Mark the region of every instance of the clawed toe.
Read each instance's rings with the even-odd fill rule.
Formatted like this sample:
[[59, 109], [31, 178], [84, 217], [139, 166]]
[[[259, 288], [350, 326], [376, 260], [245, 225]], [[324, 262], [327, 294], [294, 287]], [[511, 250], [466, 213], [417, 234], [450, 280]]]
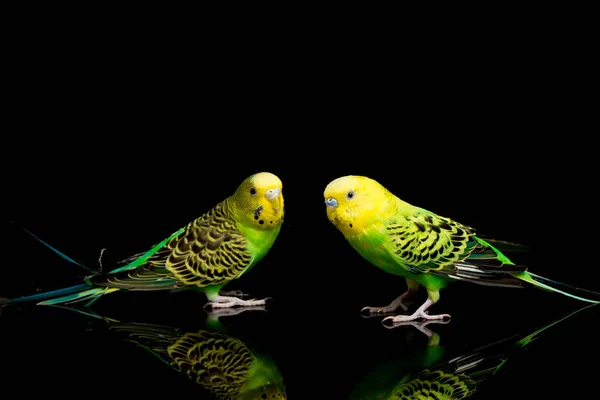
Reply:
[[393, 311], [384, 307], [363, 307], [361, 310], [361, 314], [366, 315], [384, 315], [389, 313]]
[[394, 316], [389, 316], [385, 318], [380, 322], [384, 325], [384, 326], [388, 328], [392, 328], [395, 326], [394, 321]]
[[391, 317], [398, 315], [395, 313], [390, 311], [382, 312], [363, 312], [363, 310], [361, 310], [361, 315], [362, 317], [367, 319], [372, 318], [377, 318], [382, 317], [393, 316]]

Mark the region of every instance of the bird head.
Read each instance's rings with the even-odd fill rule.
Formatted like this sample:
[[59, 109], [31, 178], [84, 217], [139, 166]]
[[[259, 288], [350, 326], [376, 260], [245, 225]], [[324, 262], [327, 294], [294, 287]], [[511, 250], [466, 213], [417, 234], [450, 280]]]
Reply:
[[245, 179], [238, 187], [233, 197], [236, 207], [246, 215], [252, 224], [266, 229], [278, 226], [282, 223], [284, 212], [284, 201], [282, 191], [282, 181], [275, 175], [268, 172], [261, 172], [252, 175]]
[[349, 175], [349, 176], [340, 177], [330, 182], [326, 187], [324, 193], [324, 197], [328, 219], [345, 235], [354, 235], [362, 232], [377, 216], [381, 208], [389, 201], [391, 194], [375, 180], [362, 176]]

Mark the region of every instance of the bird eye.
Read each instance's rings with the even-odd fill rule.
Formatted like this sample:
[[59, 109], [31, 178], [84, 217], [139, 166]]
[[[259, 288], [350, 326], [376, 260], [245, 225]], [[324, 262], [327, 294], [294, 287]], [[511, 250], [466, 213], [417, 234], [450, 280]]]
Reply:
[[352, 199], [354, 197], [354, 193], [353, 191], [349, 191], [346, 196], [348, 199]]
[[256, 190], [253, 186], [250, 190], [250, 194], [253, 195], [257, 194], [256, 193]]

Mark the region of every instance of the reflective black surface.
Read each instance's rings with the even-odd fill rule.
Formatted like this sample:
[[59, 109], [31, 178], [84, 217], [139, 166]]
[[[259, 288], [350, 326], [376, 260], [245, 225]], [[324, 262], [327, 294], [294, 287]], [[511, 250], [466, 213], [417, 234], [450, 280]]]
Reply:
[[[276, 300], [263, 311], [249, 311], [220, 319], [236, 338], [270, 357], [282, 376], [288, 399], [348, 398], [371, 373], [386, 364], [399, 365], [427, 351], [428, 337], [411, 325], [387, 330], [377, 318], [363, 318], [359, 310], [364, 306], [386, 305], [406, 288], [403, 279], [389, 276], [363, 260], [326, 219], [322, 195], [325, 185], [336, 176], [355, 173], [376, 178], [403, 199], [477, 228], [483, 235], [531, 245], [531, 253], [517, 256], [535, 272], [573, 285], [599, 291], [598, 269], [593, 259], [593, 239], [583, 233], [590, 221], [585, 207], [572, 198], [577, 186], [566, 176], [551, 183], [544, 179], [554, 170], [538, 168], [515, 155], [499, 174], [505, 179], [493, 179], [485, 168], [466, 170], [450, 158], [441, 175], [430, 176], [415, 166], [417, 156], [394, 162], [361, 164], [361, 157], [331, 156], [325, 150], [313, 155], [312, 171], [303, 170], [302, 158], [277, 162], [265, 156], [252, 163], [245, 158], [236, 158], [239, 170], [227, 172], [200, 158], [175, 156], [176, 147], [162, 149], [169, 154], [164, 164], [154, 164], [142, 154], [120, 157], [116, 146], [93, 153], [19, 148], [20, 160], [35, 170], [10, 179], [9, 220], [16, 221], [75, 259], [95, 267], [102, 247], [104, 266], [140, 251], [179, 228], [231, 193], [242, 178], [255, 171], [270, 170], [283, 180], [287, 214], [281, 234], [268, 256], [249, 274], [228, 286], [259, 297], [270, 296]], [[211, 392], [109, 328], [105, 321], [58, 308], [23, 305], [6, 307], [0, 316], [1, 391], [33, 395], [59, 394], [64, 398], [80, 398], [100, 392], [124, 398], [169, 395], [210, 398]], [[439, 336], [439, 364], [506, 337], [520, 338], [587, 304], [540, 290], [497, 289], [457, 283], [442, 292], [440, 301], [432, 310], [452, 314], [451, 322], [426, 326]], [[473, 398], [540, 397], [555, 395], [567, 397], [589, 396], [595, 389], [595, 365], [600, 352], [595, 343], [594, 328], [600, 319], [599, 308], [590, 308], [554, 326], [522, 350], [513, 352], [498, 373], [479, 385]], [[3, 227], [5, 240], [0, 296], [13, 297], [75, 284], [87, 272], [62, 260], [8, 221]], [[124, 322], [156, 324], [187, 332], [198, 332], [205, 326], [204, 296], [194, 293], [116, 293], [104, 297], [91, 307], [98, 315]], [[425, 293], [421, 290], [412, 301], [424, 301]], [[519, 191], [501, 187], [521, 184]], [[423, 366], [415, 362], [414, 371]]]
[[[357, 395], [391, 388], [388, 377], [387, 386], [372, 385], [365, 381], [374, 374], [385, 382], [386, 373], [396, 378], [439, 364], [501, 339], [508, 338], [506, 347], [575, 309], [555, 301], [544, 301], [544, 312], [534, 316], [512, 315], [503, 306], [486, 308], [499, 313], [497, 317], [484, 316], [475, 319], [458, 307], [451, 307], [454, 318], [448, 325], [428, 325], [434, 332], [433, 341], [439, 340], [439, 347], [432, 349], [430, 339], [411, 326], [385, 329], [375, 320], [365, 320], [347, 311], [314, 313], [297, 307], [274, 306], [271, 311], [248, 311], [236, 316], [220, 317], [228, 335], [265, 353], [280, 372], [288, 398], [348, 398], [352, 394]], [[175, 391], [182, 396], [204, 396], [210, 399], [213, 392], [170, 367], [148, 351], [130, 342], [125, 334], [110, 327], [119, 323], [90, 318], [64, 309], [38, 307], [33, 309], [6, 309], [1, 318], [3, 373], [3, 389], [31, 394], [60, 393], [67, 398], [77, 398], [86, 390], [115, 390], [122, 397], [166, 395]], [[543, 332], [523, 349], [507, 352], [508, 357], [497, 373], [478, 385], [474, 398], [504, 398], [516, 393], [520, 396], [546, 396], [552, 393], [574, 397], [587, 395], [593, 386], [595, 370], [592, 366], [599, 353], [594, 341], [593, 327], [598, 322], [598, 310], [594, 307], [582, 311]], [[136, 302], [118, 295], [99, 303], [95, 310], [117, 317], [121, 323], [157, 324], [183, 332], [194, 334], [205, 329], [205, 316], [193, 297], [186, 294], [178, 299], [166, 299], [156, 296], [149, 300], [136, 295]], [[466, 296], [457, 296], [456, 302], [467, 301]]]

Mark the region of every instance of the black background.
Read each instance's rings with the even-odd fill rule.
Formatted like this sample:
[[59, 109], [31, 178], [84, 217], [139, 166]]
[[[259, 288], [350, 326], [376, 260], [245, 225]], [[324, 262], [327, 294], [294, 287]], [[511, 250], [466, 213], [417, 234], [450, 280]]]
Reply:
[[[385, 274], [358, 256], [326, 218], [322, 192], [329, 181], [343, 174], [370, 175], [403, 199], [476, 228], [483, 235], [531, 245], [532, 251], [524, 257], [534, 272], [578, 286], [600, 291], [593, 235], [586, 233], [596, 225], [594, 147], [578, 136], [586, 131], [587, 61], [565, 47], [559, 68], [554, 47], [532, 53], [515, 49], [500, 60], [492, 52], [470, 59], [468, 53], [427, 63], [405, 58], [391, 62], [382, 51], [363, 56], [364, 70], [353, 63], [352, 52], [338, 58], [316, 50], [304, 59], [278, 46], [276, 62], [265, 62], [269, 49], [226, 62], [224, 58], [189, 57], [127, 46], [100, 51], [100, 37], [87, 46], [63, 45], [36, 36], [29, 47], [17, 47], [9, 108], [2, 148], [5, 245], [0, 282], [0, 296], [12, 297], [74, 284], [86, 271], [65, 262], [8, 222], [13, 220], [74, 258], [93, 266], [103, 247], [105, 265], [146, 249], [230, 195], [245, 177], [259, 171], [272, 171], [282, 179], [287, 214], [279, 239], [260, 265], [230, 287], [276, 299], [267, 313], [244, 313], [226, 320], [273, 357], [284, 377], [290, 398], [346, 398], [361, 377], [383, 360], [401, 357], [408, 347], [426, 345], [425, 336], [406, 326], [387, 331], [376, 319], [362, 319], [359, 310], [366, 305], [385, 305], [405, 289], [403, 280]], [[69, 398], [80, 397], [84, 388], [93, 395], [118, 390], [119, 396], [198, 392], [198, 388], [144, 352], [83, 318], [43, 307], [8, 307], [0, 317], [1, 389], [30, 394], [61, 393]], [[432, 326], [453, 356], [516, 333], [526, 335], [549, 321], [584, 304], [562, 296], [533, 289], [520, 291], [456, 284], [445, 290], [432, 312], [448, 312], [454, 317], [448, 325]], [[516, 356], [506, 374], [494, 378], [479, 389], [478, 398], [503, 398], [517, 391], [525, 397], [555, 393], [576, 397], [593, 391], [592, 370], [585, 368], [599, 353], [593, 341], [594, 308], [557, 326]], [[203, 323], [203, 295], [118, 293], [101, 299], [94, 307], [100, 313], [123, 320], [155, 322], [195, 330]]]

